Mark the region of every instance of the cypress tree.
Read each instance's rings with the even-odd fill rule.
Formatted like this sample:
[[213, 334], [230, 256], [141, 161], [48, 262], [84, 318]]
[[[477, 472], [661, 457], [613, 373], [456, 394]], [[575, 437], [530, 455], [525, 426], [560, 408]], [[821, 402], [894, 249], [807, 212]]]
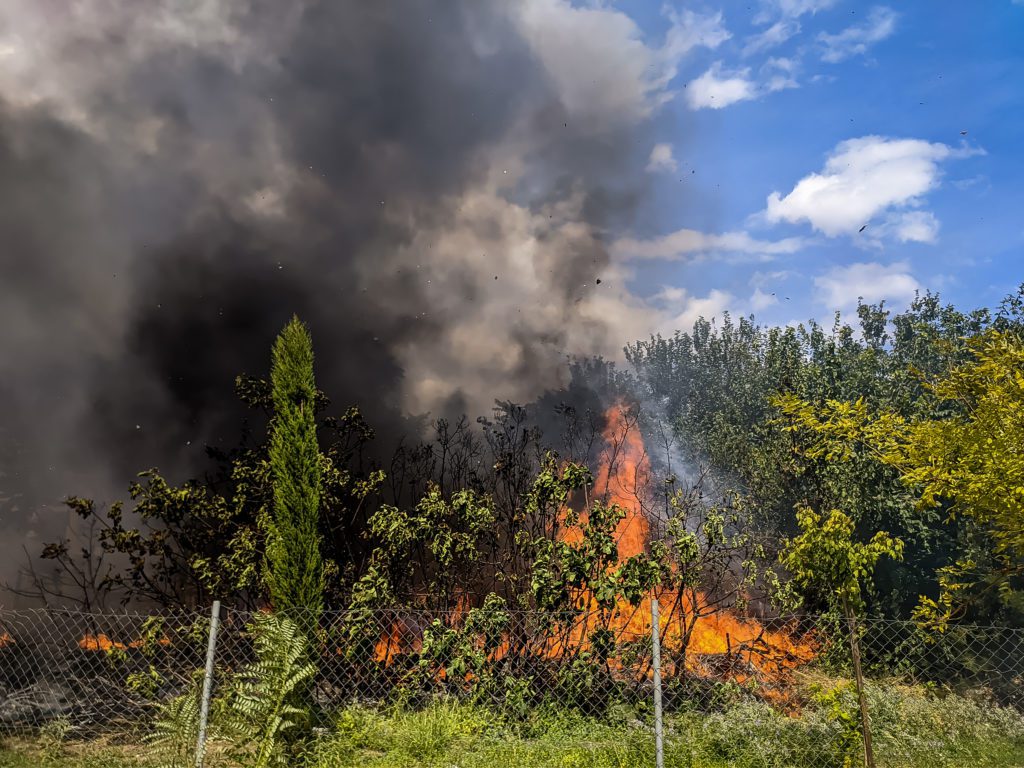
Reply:
[[274, 610], [289, 613], [307, 632], [315, 627], [323, 607], [324, 571], [320, 549], [319, 508], [321, 489], [320, 455], [317, 438], [315, 411], [316, 388], [314, 379], [312, 341], [307, 327], [294, 316], [276, 339], [272, 352], [271, 385], [274, 412], [270, 434], [269, 458], [273, 488], [273, 511], [266, 519], [266, 581]]

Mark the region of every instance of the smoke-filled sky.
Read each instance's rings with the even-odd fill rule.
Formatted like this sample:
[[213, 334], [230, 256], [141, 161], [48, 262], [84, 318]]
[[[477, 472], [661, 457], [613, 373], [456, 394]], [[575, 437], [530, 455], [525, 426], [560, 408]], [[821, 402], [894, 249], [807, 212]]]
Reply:
[[1020, 248], [1019, 191], [1022, 62], [1013, 47], [1024, 31], [1024, 8], [1010, 0], [939, 10], [922, 0], [893, 8], [833, 0], [769, 0], [719, 3], [432, 0], [153, 0], [5, 0], [0, 7], [0, 503], [0, 535], [13, 536], [68, 494], [119, 496], [132, 472], [151, 465], [185, 472], [203, 442], [236, 434], [231, 385], [237, 373], [265, 374], [272, 337], [293, 312], [310, 322], [321, 384], [339, 406], [359, 402], [382, 430], [400, 430], [402, 417], [453, 412], [486, 413], [495, 398], [527, 400], [563, 382], [567, 355], [615, 356], [630, 340], [688, 325], [701, 314], [756, 311], [781, 324], [851, 306], [858, 296], [904, 302], [920, 288], [942, 288], [974, 305], [1013, 287], [1008, 261]]
[[[664, 31], [649, 39], [623, 11], [552, 0], [501, 2], [203, 0], [143, 3], [13, 0], [0, 6], [0, 231], [3, 242], [0, 299], [0, 417], [8, 507], [27, 512], [74, 492], [106, 498], [122, 493], [131, 472], [156, 464], [171, 471], [186, 469], [202, 443], [235, 434], [232, 383], [238, 372], [265, 373], [273, 336], [293, 312], [309, 322], [315, 339], [320, 384], [339, 404], [360, 403], [382, 429], [408, 414], [487, 413], [495, 398], [527, 399], [561, 382], [566, 355], [611, 354], [657, 325], [659, 311], [632, 294], [608, 252], [615, 232], [628, 230], [648, 195], [652, 118], [673, 94], [680, 65], [698, 48], [718, 46], [725, 34], [720, 15], [666, 9]], [[9, 512], [8, 527], [23, 526], [23, 517]]]

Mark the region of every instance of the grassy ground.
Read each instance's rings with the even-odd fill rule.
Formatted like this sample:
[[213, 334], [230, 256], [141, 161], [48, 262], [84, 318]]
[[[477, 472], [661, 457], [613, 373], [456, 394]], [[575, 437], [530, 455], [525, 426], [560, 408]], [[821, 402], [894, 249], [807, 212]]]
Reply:
[[[598, 721], [560, 712], [539, 713], [527, 722], [507, 723], [482, 708], [443, 702], [422, 711], [381, 712], [353, 707], [339, 714], [334, 724], [294, 765], [306, 768], [635, 768], [654, 765], [653, 738], [650, 728], [625, 711]], [[861, 764], [852, 693], [845, 687], [820, 686], [800, 717], [783, 716], [762, 703], [740, 702], [716, 714], [673, 714], [667, 721], [666, 766], [671, 768], [842, 768]], [[1018, 714], [954, 696], [938, 696], [916, 689], [889, 687], [872, 690], [871, 700], [878, 766], [888, 768], [1024, 768], [1024, 719]], [[0, 768], [122, 768], [157, 765], [151, 748], [77, 739], [52, 727], [35, 740], [9, 741], [0, 751]], [[214, 749], [208, 768], [225, 765]]]

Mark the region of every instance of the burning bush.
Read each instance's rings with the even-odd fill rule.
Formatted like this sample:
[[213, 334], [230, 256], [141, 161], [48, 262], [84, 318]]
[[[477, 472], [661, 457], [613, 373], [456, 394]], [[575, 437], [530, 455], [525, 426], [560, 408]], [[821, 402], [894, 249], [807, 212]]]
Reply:
[[[651, 462], [637, 428], [637, 411], [617, 402], [606, 412], [597, 475], [581, 465], [547, 456], [525, 499], [520, 531], [495, 531], [496, 519], [483, 496], [456, 494], [449, 503], [435, 486], [413, 513], [390, 508], [374, 514], [369, 526], [383, 541], [374, 552], [371, 569], [356, 587], [356, 609], [345, 617], [336, 656], [364, 665], [360, 677], [368, 686], [504, 697], [509, 681], [529, 680], [528, 695], [536, 700], [552, 693], [562, 701], [580, 701], [591, 711], [646, 685], [650, 674], [651, 597], [657, 597], [663, 608], [659, 626], [669, 677], [735, 684], [765, 697], [787, 700], [792, 671], [816, 657], [816, 643], [791, 626], [765, 623], [743, 613], [757, 584], [759, 547], [751, 538], [739, 502], [710, 506], [692, 489], [670, 489], [665, 496], [666, 520], [653, 516]], [[411, 564], [434, 564], [423, 601], [384, 620], [371, 609], [386, 606], [410, 580]], [[499, 583], [502, 589], [482, 603], [449, 576], [465, 563], [478, 563], [476, 583]], [[524, 572], [514, 570], [494, 545], [512, 540]]]

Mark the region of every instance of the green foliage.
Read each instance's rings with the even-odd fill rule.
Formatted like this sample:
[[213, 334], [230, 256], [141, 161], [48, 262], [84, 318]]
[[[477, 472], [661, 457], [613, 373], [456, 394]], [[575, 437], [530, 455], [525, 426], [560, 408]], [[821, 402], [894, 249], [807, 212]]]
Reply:
[[495, 652], [506, 639], [511, 620], [503, 599], [493, 594], [486, 598], [482, 607], [470, 609], [461, 627], [453, 628], [436, 619], [424, 630], [421, 650], [411, 674], [403, 678], [402, 685], [412, 690], [429, 689], [431, 681], [443, 678], [451, 693], [468, 693], [471, 700], [487, 701], [502, 697], [507, 679], [491, 660]]
[[[386, 504], [382, 505], [369, 517], [369, 532], [378, 543], [371, 557], [370, 566], [356, 588], [359, 601], [379, 599], [417, 587], [429, 594], [445, 598], [455, 597], [458, 586], [468, 570], [476, 567], [485, 556], [484, 546], [493, 536], [495, 516], [489, 499], [472, 490], [459, 490], [449, 498], [445, 498], [438, 485], [431, 483], [425, 495], [409, 510]], [[386, 586], [379, 583], [381, 578], [386, 579]]]
[[[205, 477], [174, 486], [153, 468], [131, 486], [131, 504], [101, 508], [85, 497], [67, 500], [87, 528], [83, 551], [64, 539], [43, 549], [87, 607], [99, 606], [112, 595], [169, 606], [207, 603], [214, 596], [251, 607], [265, 603], [262, 564], [279, 563], [282, 575], [272, 601], [321, 604], [360, 609], [405, 602], [450, 609], [467, 595], [499, 594], [515, 607], [566, 606], [576, 611], [580, 600], [636, 602], [649, 584], [676, 580], [672, 587], [715, 584], [715, 568], [704, 568], [709, 542], [745, 584], [728, 596], [738, 604], [776, 578], [750, 541], [739, 541], [755, 529], [760, 543], [796, 533], [792, 510], [798, 504], [821, 510], [842, 509], [860, 542], [882, 529], [906, 543], [904, 559], [880, 561], [862, 598], [870, 615], [907, 616], [919, 604], [919, 617], [942, 621], [968, 612], [974, 621], [1024, 621], [1019, 451], [1022, 302], [1020, 291], [996, 313], [959, 311], [927, 293], [895, 315], [882, 306], [858, 306], [856, 322], [781, 328], [760, 327], [751, 318], [696, 323], [691, 331], [639, 342], [626, 350], [636, 377], [617, 373], [604, 363], [573, 366], [607, 398], [631, 392], [662, 405], [674, 435], [694, 460], [711, 462], [717, 499], [729, 488], [742, 489], [743, 503], [706, 504], [724, 514], [723, 537], [691, 536], [706, 523], [690, 520], [631, 563], [608, 565], [618, 509], [588, 497], [592, 482], [586, 466], [601, 431], [573, 406], [558, 404], [570, 460], [547, 458], [525, 408], [502, 402], [477, 431], [468, 419], [438, 421], [433, 441], [399, 449], [387, 472], [360, 459], [373, 434], [355, 409], [325, 419], [326, 397], [315, 390], [308, 334], [296, 320], [277, 341], [271, 381], [243, 376], [236, 381], [237, 396], [271, 421], [268, 441], [246, 434], [233, 452], [209, 451], [213, 466]], [[666, 490], [663, 520], [679, 518], [678, 501]], [[277, 524], [295, 526], [296, 535], [273, 535]], [[294, 596], [281, 597], [289, 579]]]
[[[531, 721], [510, 723], [479, 707], [442, 700], [420, 710], [378, 711], [355, 705], [341, 712], [331, 733], [318, 742], [306, 765], [338, 768], [369, 768], [458, 765], [462, 768], [486, 768], [497, 764], [517, 768], [584, 766], [588, 768], [639, 768], [653, 764], [653, 741], [649, 728], [631, 717], [590, 718], [559, 709], [538, 712]], [[744, 701], [710, 714], [685, 713], [668, 717], [665, 763], [671, 768], [790, 768], [794, 766], [855, 766], [856, 734], [849, 715], [856, 702], [847, 682], [824, 681], [814, 686], [807, 708], [798, 716], [788, 716], [763, 703]], [[911, 768], [949, 768], [966, 765], [1016, 767], [1024, 738], [1024, 718], [1010, 710], [986, 708], [959, 696], [935, 697], [918, 689], [872, 688], [869, 693], [873, 709], [878, 712], [878, 742], [892, 758], [885, 764]]]
[[397, 709], [385, 714], [359, 706], [352, 706], [339, 713], [333, 733], [317, 745], [317, 754], [312, 763], [317, 766], [355, 766], [378, 760], [380, 765], [431, 765], [445, 757], [462, 753], [477, 743], [496, 724], [496, 718], [482, 708], [449, 700], [440, 700], [423, 709]]
[[[218, 761], [248, 768], [268, 768], [275, 765], [286, 765], [294, 750], [303, 746], [310, 725], [310, 711], [294, 703], [317, 670], [308, 660], [309, 649], [307, 637], [297, 623], [283, 616], [261, 613], [254, 617], [249, 628], [252, 637], [255, 661], [238, 672], [223, 686], [224, 690], [213, 700], [208, 728], [208, 746], [227, 741], [230, 747], [217, 753]], [[148, 741], [161, 768], [191, 768], [194, 764], [199, 725], [201, 672], [197, 672], [196, 679], [188, 692], [171, 700], [161, 707]]]
[[448, 496], [434, 483], [410, 510], [383, 504], [369, 518], [369, 533], [376, 542], [368, 567], [353, 589], [353, 604], [358, 611], [390, 603], [416, 590], [427, 608], [451, 609], [459, 598], [462, 585], [489, 581], [498, 585], [511, 605], [573, 615], [589, 610], [610, 611], [622, 600], [635, 604], [663, 577], [662, 549], [656, 545], [651, 552], [619, 561], [615, 528], [625, 515], [623, 508], [594, 498], [587, 501], [585, 494], [593, 479], [587, 467], [573, 462], [559, 462], [552, 453], [545, 456], [512, 520], [498, 518], [495, 499], [473, 490], [459, 490]]
[[189, 692], [173, 699], [162, 706], [154, 723], [154, 729], [148, 741], [153, 753], [156, 765], [160, 768], [191, 768], [195, 762], [195, 753], [198, 737], [200, 710], [200, 695], [198, 685], [193, 685]]
[[[644, 768], [653, 764], [653, 741], [649, 726], [629, 713], [611, 713], [598, 719], [560, 708], [535, 710], [527, 720], [507, 721], [486, 707], [441, 699], [422, 709], [374, 709], [354, 704], [338, 712], [330, 728], [293, 758], [291, 764], [308, 768], [421, 768], [435, 766], [534, 768]], [[745, 699], [714, 712], [684, 712], [667, 716], [665, 757], [667, 768], [793, 768], [797, 766], [827, 766], [841, 768], [849, 764], [851, 737], [850, 713], [855, 701], [848, 680], [822, 678], [809, 681], [806, 704], [799, 713], [783, 713], [766, 703]], [[1016, 768], [1024, 751], [1024, 718], [1019, 712], [956, 695], [939, 695], [924, 688], [877, 684], [868, 688], [881, 764], [906, 768]], [[106, 768], [131, 765], [143, 768], [161, 763], [151, 748], [125, 751], [103, 744], [80, 751], [67, 749], [52, 763], [66, 768]], [[23, 748], [0, 750], [0, 767], [23, 768], [39, 765], [38, 752]]]
[[75, 728], [66, 717], [60, 717], [46, 723], [40, 730], [39, 737], [40, 749], [44, 763], [49, 764], [58, 763], [65, 755], [65, 745], [68, 736]]
[[834, 509], [826, 519], [809, 508], [802, 508], [797, 511], [797, 521], [802, 533], [785, 543], [780, 560], [798, 586], [810, 594], [818, 593], [832, 605], [857, 612], [863, 609], [863, 587], [870, 582], [875, 566], [883, 556], [901, 558], [904, 547], [902, 540], [892, 538], [887, 532], [878, 531], [866, 544], [855, 541], [853, 521], [840, 511]]
[[987, 311], [963, 313], [928, 294], [917, 298], [904, 313], [892, 313], [882, 306], [860, 305], [854, 323], [837, 319], [831, 329], [812, 323], [793, 328], [760, 327], [750, 318], [725, 318], [718, 326], [700, 319], [691, 330], [632, 344], [627, 350], [641, 393], [663, 405], [680, 445], [697, 461], [707, 462], [728, 487], [742, 488], [757, 518], [758, 530], [784, 535], [795, 533], [792, 509], [800, 503], [818, 509], [842, 509], [854, 522], [858, 537], [863, 540], [882, 529], [907, 542], [905, 560], [880, 563], [875, 575], [876, 591], [863, 595], [872, 614], [907, 617], [921, 595], [936, 592], [935, 569], [956, 560], [963, 548], [959, 528], [939, 525], [944, 512], [919, 506], [897, 470], [882, 463], [866, 448], [857, 446], [846, 461], [834, 461], [800, 452], [800, 435], [788, 430], [772, 397], [787, 392], [808, 403], [861, 398], [872, 408], [889, 410], [908, 419], [946, 415], [952, 407], [931, 397], [922, 378], [934, 377], [969, 358], [964, 338], [979, 333], [994, 322], [1009, 324], [1020, 321], [1011, 308], [995, 321]]
[[[850, 647], [858, 699], [865, 764], [871, 768], [875, 766], [871, 741], [871, 729], [863, 677], [860, 647], [855, 615], [863, 610], [862, 586], [870, 581], [877, 563], [882, 556], [901, 558], [903, 551], [903, 542], [879, 531], [866, 544], [854, 541], [854, 523], [840, 511], [834, 509], [825, 521], [811, 509], [805, 507], [797, 512], [798, 524], [802, 532], [798, 537], [786, 542], [780, 560], [789, 571], [795, 583], [807, 592], [819, 591], [830, 604], [840, 609], [848, 624]], [[844, 744], [844, 765], [852, 763], [849, 744]], [[849, 725], [845, 718], [838, 721]]]
[[241, 671], [233, 681], [228, 701], [226, 729], [235, 742], [234, 755], [240, 764], [254, 768], [267, 768], [274, 765], [286, 765], [290, 744], [304, 735], [308, 729], [310, 714], [308, 710], [295, 704], [299, 694], [316, 673], [316, 666], [309, 662], [308, 640], [299, 623], [285, 617], [271, 614], [257, 614], [251, 625], [256, 662]]
[[[128, 492], [135, 506], [127, 516], [122, 502], [116, 502], [103, 511], [90, 499], [71, 497], [65, 503], [93, 532], [79, 558], [66, 541], [51, 542], [43, 547], [42, 558], [55, 561], [87, 597], [83, 602], [102, 604], [107, 594], [117, 594], [125, 601], [137, 597], [169, 608], [218, 595], [243, 593], [257, 585], [258, 567], [257, 537], [242, 497], [233, 502], [204, 483], [189, 481], [178, 487], [172, 486], [155, 468], [141, 473]], [[249, 456], [243, 453], [232, 470], [240, 481]]]
[[1003, 608], [1013, 610], [1023, 602], [1019, 593], [1024, 567], [1024, 464], [1019, 448], [1024, 437], [1024, 344], [1017, 333], [992, 330], [968, 342], [969, 359], [925, 383], [940, 415], [926, 414], [908, 418], [891, 410], [872, 410], [862, 397], [852, 401], [828, 400], [820, 407], [793, 395], [776, 398], [791, 430], [805, 435], [805, 455], [832, 461], [847, 461], [859, 450], [868, 450], [877, 462], [898, 472], [902, 481], [916, 492], [919, 509], [941, 509], [965, 523], [959, 556], [939, 571], [940, 597], [923, 596], [917, 614], [941, 627], [955, 615], [962, 614], [970, 596], [998, 595]]
[[662, 566], [656, 554], [639, 554], [620, 561], [616, 533], [617, 526], [627, 513], [619, 506], [596, 499], [582, 509], [574, 509], [568, 501], [573, 493], [590, 485], [591, 477], [587, 467], [570, 462], [558, 467], [553, 455], [548, 454], [537, 476], [526, 506], [527, 514], [535, 514], [548, 522], [541, 535], [520, 538], [532, 554], [531, 587], [530, 601], [538, 610], [572, 613], [595, 610], [606, 616], [622, 601], [635, 605], [662, 577]]
[[266, 580], [272, 604], [278, 611], [291, 611], [308, 632], [315, 626], [323, 606], [324, 570], [320, 548], [319, 515], [321, 491], [321, 458], [318, 443], [315, 407], [317, 392], [314, 379], [312, 342], [307, 329], [297, 318], [292, 318], [274, 343], [271, 370], [271, 394], [274, 410], [270, 431], [269, 460], [273, 489], [273, 512], [262, 517], [266, 533]]
[[[78, 551], [66, 539], [45, 545], [42, 557], [54, 562], [76, 591], [68, 595], [89, 607], [101, 605], [111, 596], [173, 608], [194, 604], [207, 605], [214, 596], [237, 605], [259, 605], [264, 599], [262, 573], [265, 527], [261, 525], [274, 505], [268, 441], [255, 442], [247, 429], [236, 448], [228, 452], [206, 449], [215, 466], [208, 476], [174, 487], [156, 469], [146, 470], [130, 488], [131, 511], [118, 501], [106, 509], [85, 498], [72, 497], [66, 502], [87, 529], [85, 549]], [[361, 472], [351, 469], [357, 455], [373, 434], [355, 407], [336, 417], [321, 418], [319, 428], [324, 438], [321, 456], [321, 528], [331, 533], [325, 544], [325, 571], [338, 575], [352, 569], [359, 552], [355, 545], [363, 523], [360, 511], [366, 500], [379, 490], [384, 475], [378, 471]], [[236, 382], [236, 394], [249, 407], [269, 417], [273, 412], [269, 382], [240, 375]], [[339, 577], [331, 582], [334, 599], [345, 586]], [[321, 412], [329, 403], [318, 391], [315, 405]]]
[[676, 599], [662, 607], [662, 612], [683, 629], [676, 663], [684, 665], [692, 633], [701, 618], [726, 610], [743, 611], [755, 590], [771, 580], [775, 573], [765, 567], [766, 555], [763, 545], [756, 539], [756, 523], [746, 500], [738, 494], [730, 494], [719, 503], [709, 504], [698, 487], [688, 492], [677, 490], [668, 498], [670, 514], [661, 548], [656, 548], [656, 555], [663, 564], [661, 582]]
[[816, 685], [811, 687], [811, 700], [825, 721], [835, 725], [835, 735], [833, 739], [837, 753], [841, 756], [844, 768], [848, 766], [852, 768], [860, 762], [860, 747], [861, 737], [856, 686], [852, 681], [844, 680], [832, 685]]
[[145, 671], [130, 673], [126, 679], [126, 688], [131, 691], [147, 699], [151, 700], [155, 699], [159, 690], [167, 682], [160, 673], [153, 665], [149, 665]]

